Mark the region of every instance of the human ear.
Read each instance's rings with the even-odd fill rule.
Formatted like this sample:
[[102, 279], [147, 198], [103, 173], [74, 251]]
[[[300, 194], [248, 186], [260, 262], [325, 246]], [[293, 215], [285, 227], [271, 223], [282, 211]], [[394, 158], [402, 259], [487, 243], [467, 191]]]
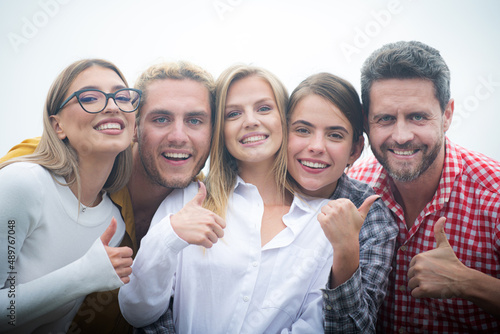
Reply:
[[445, 132], [450, 128], [452, 120], [454, 109], [454, 100], [452, 99], [450, 99], [444, 111], [443, 116], [443, 122], [444, 132]]
[[357, 142], [353, 143], [353, 144], [350, 157], [349, 156], [348, 163], [351, 167], [355, 161], [360, 157], [364, 147], [364, 137], [365, 136], [361, 135], [358, 140]]
[[64, 140], [67, 137], [63, 129], [63, 126], [61, 121], [59, 115], [54, 115], [50, 116], [50, 121], [53, 129], [56, 134], [60, 140]]

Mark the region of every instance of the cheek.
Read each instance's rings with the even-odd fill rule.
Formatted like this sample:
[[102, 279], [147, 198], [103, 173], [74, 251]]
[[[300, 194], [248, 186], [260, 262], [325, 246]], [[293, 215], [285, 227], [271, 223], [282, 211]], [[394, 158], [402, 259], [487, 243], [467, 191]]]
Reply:
[[289, 159], [301, 151], [304, 146], [305, 146], [306, 140], [295, 135], [291, 133], [289, 133], [288, 138], [288, 144], [287, 146], [288, 154]]
[[326, 150], [331, 159], [338, 165], [339, 164], [343, 164], [347, 162], [351, 155], [352, 151], [352, 145], [348, 144], [331, 144], [326, 147]]

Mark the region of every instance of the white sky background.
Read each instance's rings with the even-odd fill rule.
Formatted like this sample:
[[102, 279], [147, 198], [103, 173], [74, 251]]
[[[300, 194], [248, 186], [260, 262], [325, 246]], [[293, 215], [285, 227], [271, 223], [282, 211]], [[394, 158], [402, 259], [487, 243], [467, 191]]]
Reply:
[[459, 0], [377, 0], [373, 1], [267, 0], [218, 0], [164, 1], [112, 0], [108, 1], [86, 0], [32, 0], [18, 1], [0, 0], [0, 147], [0, 157], [11, 147], [24, 139], [40, 135], [42, 131], [42, 112], [47, 92], [52, 82], [63, 68], [78, 59], [96, 57], [112, 61], [123, 71], [131, 86], [140, 73], [150, 65], [161, 60], [188, 60], [204, 67], [217, 77], [223, 69], [237, 62], [249, 63], [268, 68], [282, 80], [290, 91], [307, 76], [322, 71], [330, 72], [348, 79], [359, 90], [359, 68], [370, 53], [384, 44], [400, 40], [419, 40], [440, 50], [452, 73], [452, 96], [455, 100], [455, 116], [448, 136], [456, 143], [500, 160], [500, 19], [500, 3], [496, 0], [471, 1]]

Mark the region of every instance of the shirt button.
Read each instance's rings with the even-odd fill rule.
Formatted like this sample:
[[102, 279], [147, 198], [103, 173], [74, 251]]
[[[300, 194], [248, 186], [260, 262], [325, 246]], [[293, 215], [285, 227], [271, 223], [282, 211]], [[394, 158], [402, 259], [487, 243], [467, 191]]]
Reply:
[[256, 261], [255, 260], [252, 264], [253, 267], [257, 267], [258, 266], [258, 262]]
[[398, 332], [402, 334], [407, 332], [405, 330], [404, 328], [403, 328], [399, 328]]
[[332, 310], [332, 307], [329, 305], [327, 305], [326, 308], [328, 310]]
[[407, 250], [407, 246], [405, 245], [404, 245], [400, 247], [400, 250], [404, 252]]
[[406, 287], [404, 285], [400, 285], [399, 289], [401, 292], [405, 292], [406, 291]]
[[251, 299], [247, 296], [244, 296], [243, 299], [244, 302], [247, 302]]

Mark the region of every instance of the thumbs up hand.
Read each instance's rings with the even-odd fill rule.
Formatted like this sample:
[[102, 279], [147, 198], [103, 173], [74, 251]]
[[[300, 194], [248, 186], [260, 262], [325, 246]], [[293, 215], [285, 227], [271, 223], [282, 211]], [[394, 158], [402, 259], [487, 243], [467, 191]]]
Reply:
[[[355, 205], [348, 199], [342, 198], [331, 201], [321, 209], [321, 213], [318, 215], [318, 219], [325, 234], [335, 250], [344, 246], [355, 245], [359, 243], [359, 234], [364, 221], [372, 204], [380, 197], [377, 195], [372, 195], [366, 199], [362, 205], [357, 209]], [[359, 251], [359, 244], [358, 246], [358, 253]]]
[[447, 239], [444, 229], [445, 217], [441, 217], [434, 225], [434, 237], [437, 245], [435, 249], [418, 254], [411, 259], [408, 275], [409, 281], [408, 285], [411, 290], [412, 296], [418, 298], [426, 297], [433, 298], [451, 298], [460, 296], [459, 284], [462, 276], [464, 277], [469, 268], [462, 264], [455, 254]]
[[202, 207], [203, 202], [206, 196], [206, 186], [201, 182], [199, 182], [199, 188], [198, 192], [193, 199], [189, 202], [177, 213], [171, 216], [171, 222], [174, 232], [182, 239], [190, 244], [200, 245], [206, 248], [211, 248], [224, 234], [223, 230], [226, 226], [225, 222], [221, 217], [209, 210]]
[[129, 276], [132, 272], [131, 266], [133, 262], [132, 258], [133, 252], [131, 248], [127, 247], [110, 247], [109, 244], [116, 231], [117, 227], [117, 222], [115, 218], [112, 218], [111, 223], [101, 236], [100, 238], [102, 242], [110, 260], [118, 276], [119, 276], [123, 283], [127, 284], [130, 280]]

